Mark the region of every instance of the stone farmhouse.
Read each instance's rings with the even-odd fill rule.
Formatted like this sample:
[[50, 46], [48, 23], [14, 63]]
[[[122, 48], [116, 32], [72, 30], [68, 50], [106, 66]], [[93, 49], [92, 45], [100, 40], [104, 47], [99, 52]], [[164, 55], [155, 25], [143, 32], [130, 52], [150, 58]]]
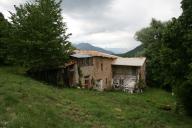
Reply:
[[144, 57], [128, 58], [124, 58], [99, 52], [95, 51], [75, 50], [75, 52], [71, 55], [71, 59], [72, 59], [74, 63], [70, 66], [72, 66], [69, 74], [70, 74], [70, 78], [69, 82], [70, 86], [74, 86], [79, 85], [85, 88], [93, 88], [101, 91], [105, 90], [109, 90], [113, 88], [116, 89], [121, 89], [125, 91], [133, 92], [134, 90], [138, 88], [138, 84], [142, 82], [145, 86], [145, 72], [146, 58]]
[[49, 69], [35, 70], [34, 69], [28, 72], [29, 75], [34, 78], [40, 80], [53, 84], [59, 87], [75, 87], [79, 86], [90, 89], [92, 88], [100, 91], [113, 89], [122, 90], [126, 91], [131, 92], [140, 88], [141, 83], [145, 86], [145, 72], [146, 58], [144, 57], [128, 58], [124, 58], [116, 56], [95, 51], [91, 51], [75, 50], [71, 57], [69, 62], [61, 66]]

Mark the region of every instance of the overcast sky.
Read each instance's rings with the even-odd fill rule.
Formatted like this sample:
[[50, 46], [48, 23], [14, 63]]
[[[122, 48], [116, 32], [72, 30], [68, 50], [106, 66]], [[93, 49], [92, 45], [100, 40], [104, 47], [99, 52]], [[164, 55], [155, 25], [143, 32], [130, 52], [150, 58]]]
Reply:
[[[140, 44], [140, 42], [135, 41], [134, 36], [135, 32], [143, 28], [144, 27], [148, 26], [152, 18], [155, 18], [159, 20], [166, 21], [173, 17], [177, 17], [181, 14], [182, 10], [181, 11], [180, 4], [181, 0], [63, 0], [62, 7], [63, 11], [64, 21], [67, 22], [68, 28], [68, 32], [73, 34], [70, 39], [74, 43], [79, 43], [84, 42], [93, 44], [93, 45], [105, 48], [123, 48], [132, 49]], [[17, 5], [26, 1], [27, 0], [0, 0], [0, 10], [6, 17], [10, 17], [8, 11], [14, 11], [13, 5]]]

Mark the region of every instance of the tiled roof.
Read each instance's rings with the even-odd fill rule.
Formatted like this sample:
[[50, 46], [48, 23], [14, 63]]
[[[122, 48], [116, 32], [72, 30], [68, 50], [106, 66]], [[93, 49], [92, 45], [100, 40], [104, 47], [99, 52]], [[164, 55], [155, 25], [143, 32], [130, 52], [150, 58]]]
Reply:
[[123, 58], [119, 57], [115, 60], [114, 61], [112, 64], [113, 65], [130, 66], [141, 66], [145, 63], [146, 59], [145, 57], [141, 57], [129, 58]]

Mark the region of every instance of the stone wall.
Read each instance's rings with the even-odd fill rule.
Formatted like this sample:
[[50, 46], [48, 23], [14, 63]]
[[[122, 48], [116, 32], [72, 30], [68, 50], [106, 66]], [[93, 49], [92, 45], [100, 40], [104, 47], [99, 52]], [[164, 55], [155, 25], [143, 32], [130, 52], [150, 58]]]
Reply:
[[103, 89], [111, 89], [112, 79], [112, 66], [111, 66], [113, 59], [106, 58], [96, 57], [94, 59], [94, 76], [95, 80], [102, 80], [103, 85]]
[[[112, 77], [112, 69], [111, 64], [113, 60], [109, 58], [99, 57], [93, 57], [93, 61], [92, 65], [78, 65], [78, 61], [77, 63], [78, 68], [80, 68], [80, 74], [78, 71], [79, 76], [76, 76], [76, 78], [78, 77], [81, 82], [82, 86], [89, 88], [95, 87], [97, 84], [98, 83], [103, 85], [98, 85], [100, 86], [95, 88], [99, 88], [97, 89], [102, 90], [107, 89], [105, 90], [111, 89]], [[77, 61], [79, 60], [75, 60]], [[80, 75], [81, 73], [81, 77]], [[87, 85], [88, 83], [88, 87]]]

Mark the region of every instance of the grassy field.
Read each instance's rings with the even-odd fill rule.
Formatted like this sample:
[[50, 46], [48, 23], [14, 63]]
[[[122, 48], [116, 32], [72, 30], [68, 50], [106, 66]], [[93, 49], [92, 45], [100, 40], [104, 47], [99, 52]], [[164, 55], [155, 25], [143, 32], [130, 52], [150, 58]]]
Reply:
[[[175, 99], [169, 93], [156, 89], [148, 89], [142, 94], [128, 94], [121, 92], [102, 92], [74, 89], [58, 89], [53, 87], [36, 81], [17, 73], [14, 68], [0, 68], [0, 128], [192, 128], [192, 119], [183, 115], [178, 115], [174, 113]], [[173, 110], [169, 111], [161, 109], [161, 107], [169, 104]]]

